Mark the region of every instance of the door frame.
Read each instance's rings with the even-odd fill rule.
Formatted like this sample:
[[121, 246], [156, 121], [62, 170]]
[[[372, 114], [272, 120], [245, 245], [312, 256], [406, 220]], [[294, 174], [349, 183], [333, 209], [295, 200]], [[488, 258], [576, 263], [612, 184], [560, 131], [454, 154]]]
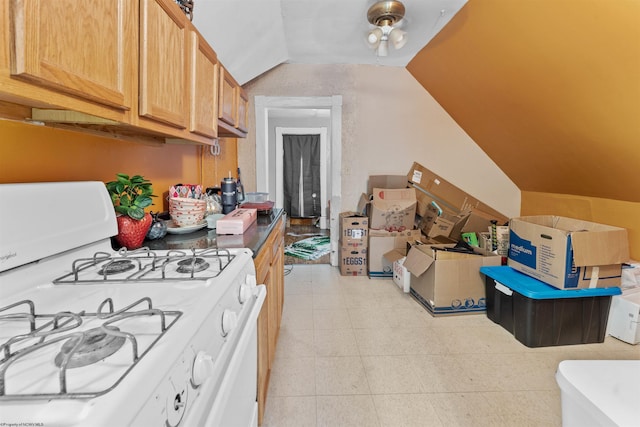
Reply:
[[[298, 135], [307, 134], [320, 135], [320, 176], [321, 188], [320, 193], [321, 213], [319, 225], [321, 229], [326, 229], [328, 225], [326, 212], [328, 208], [327, 197], [328, 178], [327, 163], [327, 127], [312, 128], [276, 127], [276, 153], [275, 157], [276, 171], [283, 171], [283, 155], [284, 157], [283, 135], [287, 134]], [[284, 183], [283, 174], [276, 172], [276, 195], [275, 206], [282, 209], [284, 198]]]
[[256, 181], [257, 191], [272, 193], [275, 182], [269, 183], [269, 168], [275, 168], [273, 151], [269, 145], [274, 145], [276, 141], [268, 141], [269, 129], [269, 110], [274, 108], [309, 109], [330, 109], [330, 135], [328, 135], [328, 147], [330, 154], [327, 159], [330, 172], [330, 188], [327, 188], [327, 196], [330, 209], [329, 213], [330, 225], [331, 249], [330, 261], [332, 266], [339, 266], [339, 242], [339, 214], [342, 208], [341, 195], [342, 116], [342, 96], [337, 94], [332, 96], [302, 97], [289, 97], [255, 96], [254, 100], [256, 119], [255, 131], [256, 139]]

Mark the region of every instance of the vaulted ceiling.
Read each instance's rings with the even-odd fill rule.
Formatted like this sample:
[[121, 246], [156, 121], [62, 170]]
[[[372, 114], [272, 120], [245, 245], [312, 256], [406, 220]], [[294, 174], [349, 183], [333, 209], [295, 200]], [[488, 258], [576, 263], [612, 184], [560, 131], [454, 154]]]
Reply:
[[370, 64], [405, 67], [420, 49], [451, 20], [467, 0], [401, 0], [407, 14], [396, 26], [408, 32], [408, 41], [400, 51], [392, 49], [388, 56], [379, 58], [367, 44], [367, 34], [374, 26], [367, 21], [367, 10], [378, 0], [197, 0], [194, 5], [194, 23], [216, 52], [219, 58], [239, 83], [243, 84], [282, 63], [329, 64]]
[[393, 52], [386, 58], [377, 58], [363, 47], [364, 36], [370, 27], [365, 19], [366, 11], [373, 0], [206, 0], [196, 4], [194, 22], [216, 50], [222, 61], [242, 84], [281, 63], [376, 63], [382, 65], [404, 66], [522, 191], [568, 194], [640, 202], [640, 0], [405, 0], [410, 41], [402, 50]]

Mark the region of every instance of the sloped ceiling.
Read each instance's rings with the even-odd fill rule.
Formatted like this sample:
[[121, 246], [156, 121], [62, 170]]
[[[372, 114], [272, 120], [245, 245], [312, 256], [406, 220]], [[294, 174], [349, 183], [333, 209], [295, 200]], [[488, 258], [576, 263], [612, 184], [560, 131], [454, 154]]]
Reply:
[[409, 62], [407, 69], [521, 190], [595, 197], [640, 203], [640, 0], [469, 0], [440, 33]]
[[467, 0], [401, 0], [406, 9], [406, 17], [395, 26], [408, 31], [408, 42], [401, 50], [392, 50], [387, 57], [378, 57], [366, 42], [366, 35], [373, 27], [367, 20], [367, 10], [377, 0], [197, 0], [194, 7], [194, 23], [216, 52], [219, 59], [241, 85], [282, 63], [331, 64], [369, 64], [405, 67], [420, 49], [457, 13]]

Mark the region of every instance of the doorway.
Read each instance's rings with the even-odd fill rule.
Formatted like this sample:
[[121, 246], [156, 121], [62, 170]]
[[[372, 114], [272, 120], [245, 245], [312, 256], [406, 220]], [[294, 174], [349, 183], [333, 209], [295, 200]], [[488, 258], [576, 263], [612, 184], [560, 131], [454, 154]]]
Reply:
[[[273, 97], [255, 96], [256, 130], [256, 177], [257, 191], [270, 193], [270, 197], [277, 197], [277, 182], [280, 169], [276, 166], [276, 162], [279, 157], [277, 151], [276, 127], [292, 128], [296, 127], [305, 128], [326, 127], [326, 165], [324, 169], [327, 174], [325, 194], [326, 200], [326, 226], [329, 230], [331, 247], [330, 262], [332, 266], [338, 266], [338, 242], [339, 238], [338, 221], [338, 214], [341, 210], [341, 155], [342, 129], [341, 125], [342, 111], [342, 97], [338, 95], [321, 97]], [[318, 126], [320, 118], [316, 116], [319, 112], [323, 114], [327, 113]]]
[[327, 157], [327, 128], [292, 128], [276, 127], [276, 171], [283, 171], [276, 174], [276, 207], [284, 208], [290, 218], [317, 218], [317, 226], [323, 230], [329, 228], [327, 219], [328, 211], [327, 188], [329, 187]]

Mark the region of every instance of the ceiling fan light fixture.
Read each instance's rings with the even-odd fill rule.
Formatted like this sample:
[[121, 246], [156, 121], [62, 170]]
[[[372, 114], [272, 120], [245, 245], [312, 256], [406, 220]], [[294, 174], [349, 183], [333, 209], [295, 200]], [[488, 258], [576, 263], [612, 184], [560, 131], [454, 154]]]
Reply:
[[381, 28], [377, 27], [376, 27], [369, 32], [367, 40], [370, 46], [374, 48], [377, 48], [383, 36], [383, 32]]
[[386, 20], [386, 25], [392, 26], [401, 20], [405, 14], [405, 6], [399, 1], [395, 0], [387, 1], [379, 1], [373, 4], [369, 9], [367, 13], [367, 18], [370, 23], [376, 26], [384, 26]]
[[404, 18], [405, 8], [401, 2], [396, 0], [385, 1], [379, 1], [373, 4], [369, 9], [367, 13], [367, 18], [370, 23], [376, 26], [368, 33], [367, 40], [370, 46], [375, 49], [378, 56], [388, 56], [389, 40], [395, 49], [400, 49], [407, 43], [407, 33], [394, 26]]
[[399, 49], [401, 48], [406, 44], [407, 40], [407, 33], [404, 31], [397, 28], [395, 28], [390, 32], [389, 37], [390, 40], [395, 49]]
[[388, 40], [384, 39], [386, 40], [381, 40], [379, 45], [377, 48], [377, 56], [384, 57], [388, 56]]

